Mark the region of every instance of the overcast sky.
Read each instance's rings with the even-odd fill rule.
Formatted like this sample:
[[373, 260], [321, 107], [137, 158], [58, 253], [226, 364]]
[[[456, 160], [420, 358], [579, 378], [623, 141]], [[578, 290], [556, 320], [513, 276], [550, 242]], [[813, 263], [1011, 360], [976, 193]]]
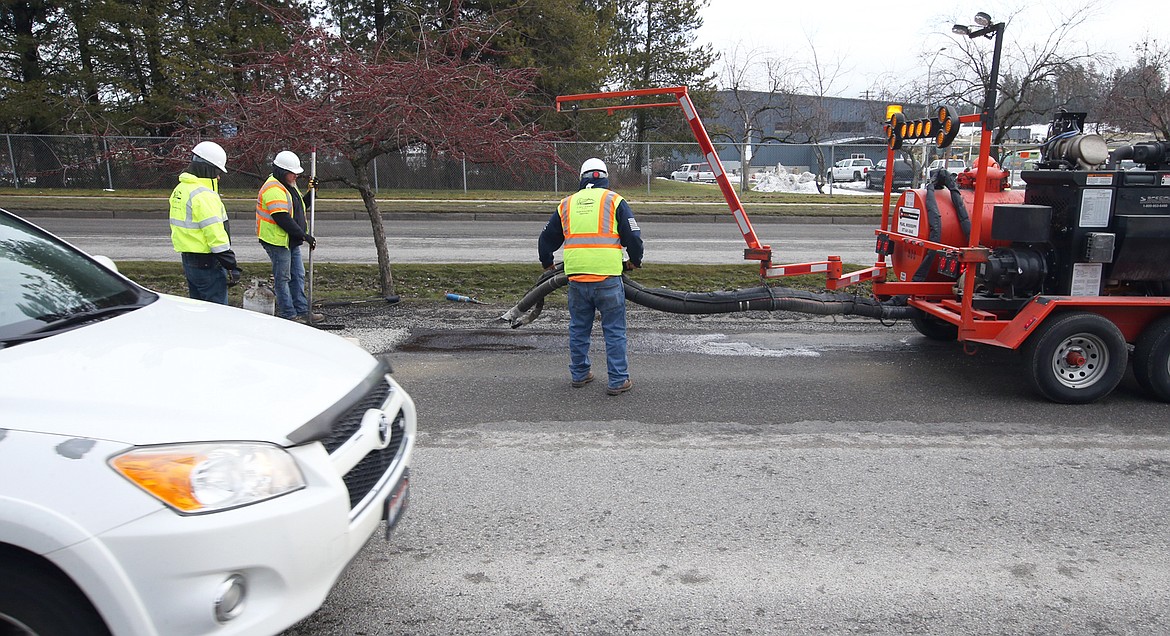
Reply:
[[950, 26], [955, 23], [974, 25], [972, 18], [977, 11], [989, 12], [994, 21], [1007, 21], [1004, 37], [1004, 56], [1010, 55], [1010, 45], [1050, 35], [1066, 8], [1088, 6], [1093, 16], [1072, 33], [1080, 48], [1102, 55], [1107, 68], [1118, 60], [1133, 61], [1135, 44], [1147, 36], [1165, 47], [1170, 46], [1170, 2], [1163, 0], [1037, 0], [1026, 2], [1006, 0], [967, 0], [882, 2], [878, 0], [712, 0], [702, 12], [704, 25], [698, 32], [698, 43], [709, 42], [721, 53], [740, 43], [744, 50], [763, 49], [804, 60], [811, 40], [821, 61], [840, 62], [842, 74], [832, 93], [844, 97], [859, 97], [884, 74], [889, 78], [923, 78], [928, 57], [951, 42]]

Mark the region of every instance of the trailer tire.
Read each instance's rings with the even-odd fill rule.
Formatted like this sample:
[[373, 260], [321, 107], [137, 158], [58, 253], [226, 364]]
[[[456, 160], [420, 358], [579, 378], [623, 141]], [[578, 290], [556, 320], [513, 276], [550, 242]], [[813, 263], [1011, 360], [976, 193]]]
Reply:
[[1153, 322], [1143, 331], [1135, 344], [1133, 364], [1135, 378], [1143, 389], [1157, 399], [1164, 402], [1170, 402], [1170, 315]]
[[911, 323], [918, 332], [925, 337], [932, 340], [945, 341], [953, 341], [957, 338], [958, 332], [958, 326], [940, 319], [932, 316], [924, 315], [924, 316], [911, 318]]
[[1029, 382], [1033, 389], [1053, 402], [1072, 404], [1090, 403], [1108, 395], [1120, 382], [1126, 369], [1127, 349], [1124, 336], [1115, 324], [1100, 315], [1088, 312], [1070, 312], [1049, 317], [1028, 340], [1024, 350]]

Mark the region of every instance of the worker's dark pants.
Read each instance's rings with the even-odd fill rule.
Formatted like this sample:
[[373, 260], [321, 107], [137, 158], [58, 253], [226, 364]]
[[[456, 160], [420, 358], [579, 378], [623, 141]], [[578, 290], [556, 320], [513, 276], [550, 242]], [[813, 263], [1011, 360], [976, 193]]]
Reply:
[[305, 273], [300, 246], [289, 248], [272, 245], [260, 240], [272, 263], [276, 301], [276, 313], [278, 317], [289, 319], [309, 313], [309, 309], [305, 291]]
[[572, 379], [576, 381], [584, 379], [591, 369], [589, 353], [593, 323], [596, 312], [601, 313], [601, 324], [605, 341], [609, 387], [615, 388], [621, 385], [629, 378], [627, 355], [626, 312], [624, 287], [620, 276], [613, 276], [599, 282], [582, 282], [570, 281], [568, 295], [570, 319], [569, 330], [570, 352], [570, 370]]
[[181, 253], [184, 272], [187, 281], [190, 298], [226, 305], [228, 301], [227, 272], [215, 257], [210, 254]]

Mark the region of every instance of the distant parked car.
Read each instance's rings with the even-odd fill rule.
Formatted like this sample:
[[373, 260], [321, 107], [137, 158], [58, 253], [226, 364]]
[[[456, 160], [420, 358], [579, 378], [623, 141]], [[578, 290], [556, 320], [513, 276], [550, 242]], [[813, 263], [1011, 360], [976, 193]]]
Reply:
[[871, 159], [865, 158], [851, 158], [838, 161], [826, 172], [826, 177], [828, 181], [860, 181], [864, 180], [869, 171], [873, 169], [874, 165]]
[[[945, 164], [946, 170], [953, 174], [960, 173], [968, 168], [967, 163], [961, 159], [946, 159]], [[944, 160], [940, 159], [936, 159], [929, 164], [926, 173], [927, 180], [933, 179], [935, 175], [944, 165]]]
[[692, 182], [703, 181], [715, 181], [715, 176], [708, 163], [689, 163], [683, 165], [676, 171], [671, 174], [671, 180]]
[[[894, 159], [895, 166], [892, 187], [896, 189], [912, 187], [913, 169], [909, 162], [903, 159]], [[871, 170], [866, 175], [866, 185], [868, 189], [882, 190], [884, 186], [887, 161], [883, 159]]]

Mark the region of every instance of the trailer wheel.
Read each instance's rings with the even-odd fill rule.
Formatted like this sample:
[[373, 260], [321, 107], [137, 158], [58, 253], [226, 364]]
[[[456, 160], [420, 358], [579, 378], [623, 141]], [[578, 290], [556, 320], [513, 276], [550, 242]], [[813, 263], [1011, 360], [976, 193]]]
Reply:
[[1142, 388], [1158, 400], [1170, 403], [1170, 316], [1155, 321], [1145, 329], [1135, 344], [1133, 365], [1135, 377]]
[[1025, 362], [1028, 366], [1028, 379], [1033, 388], [1049, 400], [1060, 403], [1080, 404], [1092, 402], [1110, 393], [1120, 382], [1125, 372], [1127, 351], [1124, 336], [1112, 322], [1099, 315], [1086, 312], [1073, 312], [1053, 316], [1043, 323], [1029, 339], [1025, 347]]
[[919, 333], [929, 339], [943, 341], [952, 341], [956, 339], [958, 334], [958, 326], [940, 319], [933, 316], [923, 315], [924, 316], [910, 318], [911, 323]]

